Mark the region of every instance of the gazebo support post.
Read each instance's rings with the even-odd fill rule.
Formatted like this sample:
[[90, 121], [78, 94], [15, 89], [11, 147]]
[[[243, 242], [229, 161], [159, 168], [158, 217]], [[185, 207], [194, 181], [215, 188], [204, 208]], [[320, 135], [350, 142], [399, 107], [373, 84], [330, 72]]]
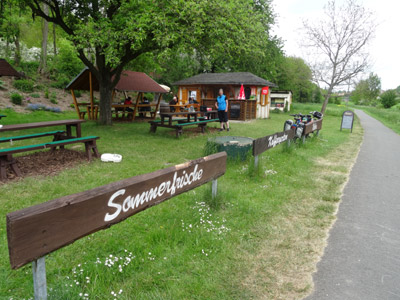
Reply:
[[78, 116], [79, 119], [84, 119], [84, 117], [82, 118], [80, 112], [76, 97], [73, 89], [69, 90], [71, 91], [71, 93], [73, 100], [75, 108], [77, 112]]
[[159, 111], [160, 103], [162, 99], [162, 94], [160, 93], [155, 94], [158, 95], [158, 100], [154, 115], [153, 120], [156, 119], [157, 113]]

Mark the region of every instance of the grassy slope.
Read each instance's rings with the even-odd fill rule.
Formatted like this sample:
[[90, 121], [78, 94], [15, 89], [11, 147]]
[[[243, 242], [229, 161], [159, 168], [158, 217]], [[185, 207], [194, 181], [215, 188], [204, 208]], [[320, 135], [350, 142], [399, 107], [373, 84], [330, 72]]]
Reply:
[[[47, 278], [51, 297], [57, 299], [81, 299], [86, 292], [91, 299], [110, 299], [112, 292], [122, 291], [116, 299], [243, 299], [256, 298], [285, 299], [302, 297], [311, 290], [311, 274], [322, 251], [326, 230], [330, 227], [343, 184], [361, 140], [361, 128], [357, 125], [353, 134], [339, 131], [341, 108], [331, 107], [331, 114], [326, 117], [320, 139], [312, 139], [304, 146], [295, 146], [288, 152], [280, 146], [262, 155], [262, 171], [270, 170], [266, 176], [248, 176], [247, 163], [230, 163], [225, 176], [219, 180], [219, 195], [217, 203], [210, 201], [209, 186], [204, 186], [170, 200], [135, 216], [107, 230], [93, 234], [47, 256]], [[110, 128], [88, 122], [82, 127], [85, 135], [100, 135], [99, 148], [101, 152], [121, 153], [124, 161], [119, 164], [105, 164], [98, 161], [67, 170], [56, 176], [45, 178], [30, 178], [1, 186], [0, 205], [1, 224], [0, 229], [0, 294], [6, 299], [30, 298], [32, 294], [32, 278], [30, 265], [15, 271], [9, 269], [5, 222], [5, 215], [9, 212], [62, 196], [96, 187], [114, 181], [163, 168], [202, 156], [204, 143], [211, 134], [201, 136], [185, 135], [179, 140], [168, 134], [170, 130], [161, 128], [153, 135], [148, 133], [149, 125], [145, 123], [117, 124]], [[231, 135], [260, 137], [280, 130], [287, 115], [272, 114], [272, 118], [244, 124], [232, 124]], [[73, 118], [72, 114], [55, 115], [42, 112], [21, 116], [8, 111], [3, 123], [37, 121], [46, 119]], [[306, 112], [319, 107], [296, 105], [295, 110]], [[111, 255], [119, 257], [118, 262], [104, 264]], [[340, 147], [350, 146], [344, 156]], [[348, 163], [337, 164], [338, 157], [342, 159]]]

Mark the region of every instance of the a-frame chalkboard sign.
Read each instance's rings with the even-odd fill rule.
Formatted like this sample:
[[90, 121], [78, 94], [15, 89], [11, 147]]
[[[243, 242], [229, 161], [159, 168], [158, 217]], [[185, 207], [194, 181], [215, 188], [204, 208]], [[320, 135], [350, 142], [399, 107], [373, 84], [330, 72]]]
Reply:
[[345, 129], [350, 129], [351, 131], [352, 132], [354, 120], [354, 112], [352, 111], [346, 110], [348, 111], [344, 111], [342, 115], [341, 128], [340, 130]]

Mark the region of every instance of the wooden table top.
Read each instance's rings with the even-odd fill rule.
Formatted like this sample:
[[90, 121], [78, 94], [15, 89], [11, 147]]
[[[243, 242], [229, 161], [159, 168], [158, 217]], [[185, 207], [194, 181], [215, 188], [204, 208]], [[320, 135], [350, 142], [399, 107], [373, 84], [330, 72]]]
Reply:
[[165, 116], [182, 115], [192, 115], [201, 114], [212, 113], [216, 113], [217, 111], [218, 110], [213, 110], [211, 111], [205, 111], [207, 112], [200, 111], [196, 111], [192, 112], [188, 111], [184, 112], [166, 112], [160, 113], [161, 116]]
[[53, 126], [72, 125], [77, 125], [87, 121], [84, 120], [76, 119], [73, 119], [69, 120], [65, 120], [49, 121], [30, 123], [16, 124], [8, 125], [4, 125], [0, 130], [0, 132], [4, 131], [21, 130], [37, 128]]

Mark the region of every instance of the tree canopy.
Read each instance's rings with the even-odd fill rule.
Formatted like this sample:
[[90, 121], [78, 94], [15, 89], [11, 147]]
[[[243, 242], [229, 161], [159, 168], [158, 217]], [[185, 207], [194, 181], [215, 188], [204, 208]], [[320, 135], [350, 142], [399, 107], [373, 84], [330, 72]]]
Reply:
[[[136, 61], [143, 62], [139, 56], [151, 54], [158, 58], [175, 56], [177, 59], [185, 56], [195, 57], [203, 71], [237, 70], [241, 68], [248, 70], [250, 62], [255, 66], [268, 66], [268, 58], [280, 52], [279, 40], [269, 35], [270, 28], [274, 21], [273, 11], [269, 0], [252, 1], [244, 0], [216, 1], [199, 0], [195, 1], [167, 0], [153, 1], [128, 1], [112, 0], [108, 1], [94, 0], [89, 1], [31, 0], [24, 0], [35, 16], [43, 18], [58, 25], [66, 33], [68, 38], [73, 44], [81, 61], [93, 72], [100, 84], [100, 123], [111, 124], [111, 94], [125, 66]], [[42, 7], [45, 2], [49, 8], [47, 15]], [[263, 67], [258, 73], [267, 72]]]
[[370, 73], [368, 78], [366, 79], [361, 80], [357, 83], [353, 92], [352, 93], [351, 98], [352, 96], [352, 101], [356, 104], [362, 103], [363, 104], [369, 104], [374, 100], [376, 100], [379, 95], [381, 91], [381, 81], [377, 74], [371, 73]]

